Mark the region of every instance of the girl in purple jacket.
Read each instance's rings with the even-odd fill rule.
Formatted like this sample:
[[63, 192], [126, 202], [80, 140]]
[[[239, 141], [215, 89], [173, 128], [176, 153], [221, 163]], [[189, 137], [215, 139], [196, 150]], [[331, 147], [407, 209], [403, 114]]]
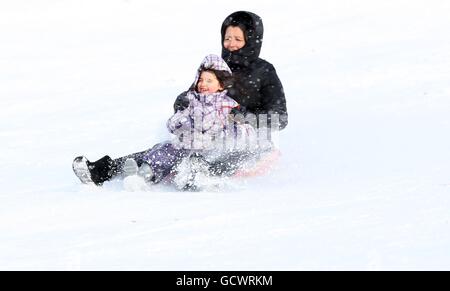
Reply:
[[[236, 144], [240, 144], [238, 140], [250, 141], [257, 135], [251, 126], [237, 123], [230, 119], [230, 113], [233, 108], [238, 108], [239, 104], [228, 96], [226, 88], [231, 85], [231, 71], [226, 63], [219, 57], [215, 55], [208, 55], [202, 62], [197, 72], [194, 83], [187, 93], [189, 104], [185, 109], [176, 112], [167, 122], [168, 129], [174, 136], [173, 140], [157, 144], [150, 149], [113, 160], [108, 155], [95, 162], [90, 162], [83, 155], [74, 159], [73, 169], [78, 178], [84, 183], [92, 183], [99, 185], [116, 177], [137, 174], [143, 177], [148, 183], [158, 183], [176, 175], [178, 166], [182, 160], [197, 159], [201, 158], [208, 167], [205, 157], [228, 151], [233, 151]], [[187, 185], [177, 185], [183, 188], [193, 186], [187, 181]]]

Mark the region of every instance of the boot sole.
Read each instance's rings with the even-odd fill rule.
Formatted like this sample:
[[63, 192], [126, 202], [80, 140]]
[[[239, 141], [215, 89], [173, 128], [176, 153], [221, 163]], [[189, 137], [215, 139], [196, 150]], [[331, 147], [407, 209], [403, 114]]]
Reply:
[[90, 172], [87, 164], [87, 160], [85, 157], [81, 156], [74, 159], [72, 166], [73, 170], [75, 174], [80, 180], [82, 183], [87, 184], [94, 184], [94, 182], [92, 181]]

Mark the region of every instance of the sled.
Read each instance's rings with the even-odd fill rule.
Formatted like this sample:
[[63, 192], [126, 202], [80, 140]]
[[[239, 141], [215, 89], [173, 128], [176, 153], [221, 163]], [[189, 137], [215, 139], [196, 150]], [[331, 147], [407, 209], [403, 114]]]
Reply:
[[231, 178], [248, 178], [262, 176], [267, 175], [276, 165], [278, 161], [281, 156], [281, 152], [277, 149], [272, 150], [272, 151], [265, 155], [260, 159], [252, 166], [237, 170], [236, 173]]

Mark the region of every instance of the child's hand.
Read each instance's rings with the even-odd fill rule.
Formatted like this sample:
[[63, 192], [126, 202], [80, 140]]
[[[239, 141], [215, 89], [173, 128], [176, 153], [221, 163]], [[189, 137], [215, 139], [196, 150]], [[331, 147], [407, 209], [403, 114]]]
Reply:
[[238, 105], [240, 106], [235, 107], [231, 110], [230, 114], [235, 115], [241, 114], [245, 116], [245, 115], [247, 112], [246, 108], [244, 106]]
[[238, 124], [243, 124], [245, 123], [245, 119], [244, 115], [239, 113], [237, 114], [230, 113], [228, 116], [228, 123], [231, 124], [240, 125]]
[[238, 124], [242, 124], [246, 114], [246, 110], [245, 107], [239, 105], [239, 106], [232, 108], [228, 116], [228, 118], [229, 122]]

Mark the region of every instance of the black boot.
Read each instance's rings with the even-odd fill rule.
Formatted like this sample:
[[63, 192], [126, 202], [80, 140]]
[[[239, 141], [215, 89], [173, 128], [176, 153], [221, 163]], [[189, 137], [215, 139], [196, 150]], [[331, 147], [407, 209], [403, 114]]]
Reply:
[[117, 175], [117, 163], [108, 156], [104, 156], [104, 157], [94, 162], [91, 162], [84, 157], [78, 157], [74, 159], [73, 166], [74, 172], [83, 183], [88, 183], [92, 182], [99, 186], [100, 186], [106, 181], [110, 180]]
[[97, 185], [101, 185], [104, 183], [103, 182], [111, 180], [112, 178], [116, 176], [117, 172], [117, 165], [114, 160], [113, 160], [108, 156], [104, 156], [104, 157], [92, 163], [88, 161], [87, 162], [88, 167], [91, 174], [91, 178], [93, 182]]

